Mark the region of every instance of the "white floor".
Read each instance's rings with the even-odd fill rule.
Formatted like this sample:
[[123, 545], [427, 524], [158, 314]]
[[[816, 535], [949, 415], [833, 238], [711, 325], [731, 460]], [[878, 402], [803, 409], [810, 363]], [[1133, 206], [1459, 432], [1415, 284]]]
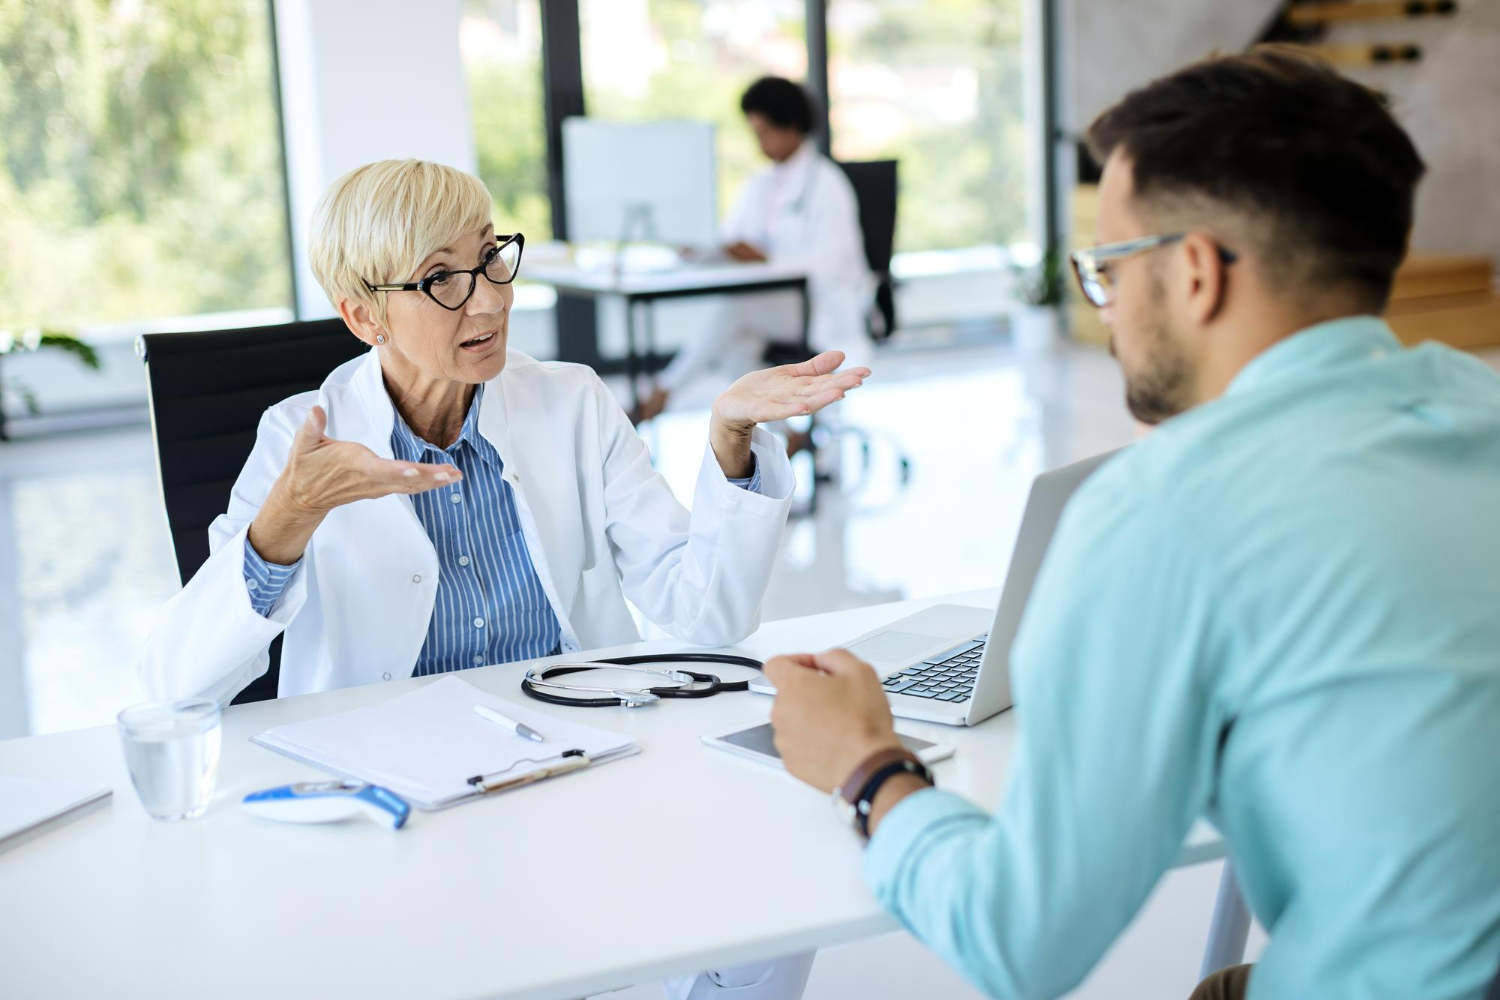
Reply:
[[[815, 515], [798, 519], [789, 528], [764, 613], [767, 619], [995, 585], [1001, 581], [1030, 480], [1038, 471], [1126, 443], [1136, 433], [1122, 406], [1120, 380], [1112, 360], [1100, 350], [1072, 346], [1041, 357], [1017, 357], [1003, 341], [984, 344], [895, 350], [882, 353], [870, 383], [843, 403], [843, 421], [869, 435], [868, 468], [849, 435], [840, 488], [822, 490]], [[144, 427], [0, 445], [0, 738], [108, 723], [118, 709], [140, 697], [132, 665], [158, 605], [177, 589], [176, 571], [159, 500], [150, 437]], [[1076, 997], [1183, 997], [1194, 984], [1219, 870], [1211, 864], [1166, 877], [1146, 909], [1077, 993]], [[817, 961], [808, 998], [876, 997], [963, 998], [980, 995], [907, 935], [899, 934], [825, 951]], [[669, 413], [646, 430], [664, 473], [685, 498], [700, 459], [707, 413], [690, 407]], [[615, 996], [659, 996], [642, 986]], [[900, 477], [902, 456], [909, 464], [909, 479]]]

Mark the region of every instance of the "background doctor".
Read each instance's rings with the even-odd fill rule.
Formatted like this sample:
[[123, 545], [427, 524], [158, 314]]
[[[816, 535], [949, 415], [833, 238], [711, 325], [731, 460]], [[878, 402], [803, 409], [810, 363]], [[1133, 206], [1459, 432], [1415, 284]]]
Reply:
[[[841, 350], [849, 363], [866, 363], [872, 346], [865, 321], [874, 291], [874, 280], [868, 269], [855, 192], [843, 170], [819, 151], [810, 137], [814, 129], [813, 101], [800, 85], [781, 77], [765, 77], [752, 84], [741, 97], [741, 108], [762, 152], [773, 163], [750, 177], [724, 226], [725, 253], [738, 261], [772, 261], [805, 268], [809, 275], [810, 318], [809, 341], [817, 351]], [[637, 418], [647, 420], [661, 412], [673, 391], [712, 366], [734, 376], [759, 367], [766, 340], [794, 340], [800, 331], [802, 305], [794, 292], [726, 297], [714, 322], [686, 344], [660, 376], [658, 387], [641, 405]]]
[[648, 618], [685, 641], [702, 644], [732, 644], [753, 630], [781, 535], [794, 478], [780, 443], [756, 424], [821, 409], [861, 383], [867, 369], [838, 372], [839, 354], [745, 376], [716, 400], [691, 515], [676, 501], [620, 407], [594, 372], [580, 365], [539, 362], [505, 346], [522, 239], [493, 233], [490, 194], [479, 179], [438, 164], [407, 160], [372, 163], [337, 180], [317, 208], [310, 257], [317, 277], [354, 335], [373, 349], [336, 369], [318, 391], [298, 394], [268, 409], [225, 512], [210, 527], [212, 556], [162, 612], [140, 662], [147, 689], [160, 700], [200, 695], [227, 700], [267, 669], [267, 644], [285, 632], [278, 691], [286, 695], [518, 660], [638, 639], [621, 587]]

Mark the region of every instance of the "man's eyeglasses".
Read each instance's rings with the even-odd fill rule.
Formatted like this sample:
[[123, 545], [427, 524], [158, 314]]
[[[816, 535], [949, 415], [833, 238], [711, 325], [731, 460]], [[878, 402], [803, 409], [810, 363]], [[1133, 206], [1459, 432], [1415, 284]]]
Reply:
[[[1187, 233], [1150, 236], [1073, 251], [1070, 256], [1074, 272], [1085, 299], [1096, 307], [1103, 308], [1113, 303], [1115, 290], [1111, 273], [1111, 265], [1126, 258], [1174, 243], [1184, 238]], [[1237, 259], [1233, 252], [1218, 246], [1219, 257], [1227, 266]]]
[[365, 283], [371, 291], [422, 291], [445, 309], [455, 311], [463, 307], [475, 290], [478, 278], [481, 274], [493, 284], [502, 285], [512, 282], [517, 275], [524, 245], [523, 233], [496, 236], [497, 243], [488, 249], [481, 264], [474, 269], [438, 272], [415, 282], [380, 284]]

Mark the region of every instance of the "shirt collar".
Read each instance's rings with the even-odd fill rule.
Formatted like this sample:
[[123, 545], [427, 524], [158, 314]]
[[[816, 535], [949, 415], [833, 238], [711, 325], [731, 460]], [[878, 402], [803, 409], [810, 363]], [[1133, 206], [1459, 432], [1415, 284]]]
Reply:
[[1368, 314], [1341, 318], [1307, 327], [1275, 343], [1247, 363], [1230, 383], [1223, 395], [1228, 396], [1255, 390], [1290, 377], [1400, 350], [1402, 345], [1382, 319]]
[[773, 165], [776, 172], [781, 175], [787, 175], [804, 170], [812, 160], [817, 147], [811, 138], [805, 138], [799, 146], [785, 161]]
[[[478, 422], [485, 385], [477, 386], [458, 438], [446, 452], [454, 455], [466, 443], [483, 461], [493, 464], [499, 464], [499, 455], [479, 431]], [[442, 452], [446, 450], [419, 437], [406, 423], [397, 409], [393, 406], [395, 414], [392, 435], [392, 447], [396, 457], [407, 461], [418, 462], [428, 450]]]

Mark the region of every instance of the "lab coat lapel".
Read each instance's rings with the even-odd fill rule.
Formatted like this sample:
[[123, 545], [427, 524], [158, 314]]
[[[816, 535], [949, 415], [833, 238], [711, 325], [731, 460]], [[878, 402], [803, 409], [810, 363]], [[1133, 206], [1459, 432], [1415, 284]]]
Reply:
[[356, 441], [366, 446], [380, 458], [393, 459], [391, 436], [394, 425], [394, 407], [385, 388], [378, 349], [370, 349], [350, 381], [359, 405], [349, 408], [338, 408], [342, 418], [337, 429], [330, 425], [329, 436], [342, 440]]
[[[576, 594], [578, 581], [575, 574], [559, 571], [559, 554], [565, 552], [563, 529], [546, 499], [544, 470], [571, 457], [571, 450], [547, 436], [548, 421], [529, 419], [526, 413], [512, 413], [512, 407], [528, 405], [517, 401], [517, 390], [509, 362], [516, 359], [512, 353], [506, 368], [488, 384], [482, 399], [478, 426], [480, 432], [499, 453], [504, 466], [503, 477], [512, 489], [532, 563], [559, 616], [564, 617]], [[570, 481], [577, 474], [570, 469]]]

